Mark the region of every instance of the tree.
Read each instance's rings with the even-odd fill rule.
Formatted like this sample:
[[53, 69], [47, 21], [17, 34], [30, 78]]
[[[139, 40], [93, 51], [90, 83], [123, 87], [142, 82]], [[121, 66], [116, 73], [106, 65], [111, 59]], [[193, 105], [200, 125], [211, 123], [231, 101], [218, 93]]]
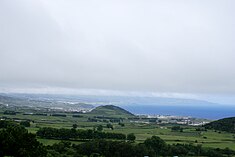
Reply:
[[126, 126], [125, 125], [124, 123], [119, 122], [118, 124], [122, 127]]
[[174, 126], [170, 129], [173, 131], [178, 131], [183, 132], [183, 128], [182, 128], [179, 126]]
[[98, 125], [97, 127], [97, 131], [102, 131], [103, 130], [103, 126], [102, 125]]
[[127, 140], [133, 142], [135, 141], [136, 137], [134, 134], [135, 133], [131, 133], [127, 135]]
[[0, 130], [0, 156], [9, 156], [26, 157], [33, 156], [42, 157], [46, 156], [47, 152], [44, 146], [36, 140], [36, 136], [33, 134], [28, 132], [25, 128], [19, 125], [10, 126], [5, 129]]
[[109, 128], [113, 130], [113, 125], [109, 123], [107, 124], [107, 128]]
[[7, 110], [6, 111], [5, 110], [3, 114], [12, 115], [16, 115], [16, 112], [15, 111]]
[[72, 125], [73, 129], [75, 129], [79, 126], [76, 124], [74, 124]]
[[152, 136], [152, 137], [145, 140], [144, 143], [147, 148], [153, 152], [155, 156], [157, 156], [162, 155], [166, 153], [167, 146], [164, 140], [163, 140], [159, 137], [155, 136]]
[[21, 125], [25, 127], [30, 127], [30, 122], [28, 121], [21, 121], [20, 124]]
[[227, 146], [224, 150], [224, 154], [226, 154], [228, 156], [232, 156], [233, 152], [234, 151], [230, 150]]

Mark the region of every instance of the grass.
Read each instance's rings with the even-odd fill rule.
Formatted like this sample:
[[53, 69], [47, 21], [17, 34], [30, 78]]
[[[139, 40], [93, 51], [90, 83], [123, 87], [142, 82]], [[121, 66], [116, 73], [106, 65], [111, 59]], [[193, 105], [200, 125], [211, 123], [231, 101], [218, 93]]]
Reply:
[[[124, 133], [125, 134], [134, 133], [136, 137], [136, 143], [142, 142], [146, 139], [154, 135], [158, 136], [165, 140], [169, 144], [179, 143], [196, 144], [194, 145], [200, 144], [204, 147], [223, 148], [227, 147], [231, 149], [235, 150], [235, 139], [233, 134], [224, 132], [218, 133], [220, 132], [214, 132], [213, 130], [209, 130], [205, 132], [195, 131], [194, 127], [187, 126], [183, 126], [185, 131], [181, 132], [176, 132], [171, 131], [171, 125], [162, 126], [154, 124], [130, 123], [126, 118], [124, 121], [125, 126], [123, 127], [113, 122], [114, 130], [107, 129], [106, 126], [107, 123], [101, 122], [88, 122], [87, 119], [89, 117], [93, 117], [93, 115], [85, 114], [81, 117], [77, 118], [71, 116], [74, 114], [66, 113], [67, 117], [40, 116], [26, 115], [21, 114], [13, 115], [4, 115], [0, 112], [0, 116], [4, 116], [10, 118], [28, 119], [32, 120], [31, 126], [27, 128], [30, 133], [36, 133], [39, 127], [43, 127], [66, 128], [72, 128], [72, 124], [78, 124], [78, 129], [91, 129], [95, 126], [99, 125], [103, 125], [104, 129], [103, 131], [108, 132]], [[60, 140], [48, 139], [41, 139], [37, 139], [45, 145], [51, 145], [60, 142]], [[71, 142], [79, 144], [81, 142], [75, 141]]]
[[[48, 145], [52, 145], [56, 143], [58, 143], [62, 140], [50, 139], [46, 139], [38, 138], [38, 141], [42, 143], [42, 144], [47, 146]], [[83, 143], [79, 141], [68, 141], [74, 144], [78, 144]], [[65, 140], [64, 140], [62, 141], [67, 141]]]
[[116, 128], [112, 131], [111, 130], [107, 130], [105, 131], [112, 132], [123, 133], [127, 134], [130, 133], [134, 133], [136, 136], [136, 142], [143, 142], [145, 139], [150, 137], [154, 135], [159, 137], [163, 139], [169, 144], [183, 143], [192, 144], [196, 144], [194, 145], [200, 144], [204, 147], [222, 148], [226, 148], [227, 147], [231, 149], [235, 150], [235, 139], [233, 136], [233, 134], [224, 132], [220, 133], [209, 130], [205, 132], [199, 132], [194, 130], [196, 129], [192, 127], [188, 129], [186, 129], [182, 132], [174, 132], [169, 128], [162, 128], [155, 126], [155, 128], [151, 128], [151, 127], [147, 128], [145, 127], [133, 126], [132, 124], [132, 127]]

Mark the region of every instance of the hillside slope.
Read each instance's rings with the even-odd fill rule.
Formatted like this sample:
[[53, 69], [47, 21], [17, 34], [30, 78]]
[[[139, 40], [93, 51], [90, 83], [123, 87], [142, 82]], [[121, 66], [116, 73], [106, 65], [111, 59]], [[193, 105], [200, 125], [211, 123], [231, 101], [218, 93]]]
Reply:
[[220, 131], [225, 131], [233, 133], [235, 133], [235, 117], [229, 117], [231, 118], [226, 118], [215, 121], [212, 122], [205, 125], [205, 128], [210, 129], [212, 129]]
[[99, 106], [94, 109], [90, 112], [88, 113], [90, 114], [98, 116], [116, 117], [121, 117], [125, 118], [132, 117], [135, 115], [126, 110], [117, 106], [111, 105], [106, 105], [104, 106]]
[[41, 95], [17, 95], [11, 94], [13, 95], [1, 94], [0, 92], [0, 107], [3, 106], [3, 107], [7, 106], [12, 107], [20, 107], [25, 106], [23, 107], [37, 108], [41, 108], [41, 109], [45, 108], [49, 108], [55, 110], [57, 109], [61, 111], [61, 110], [66, 111], [79, 111], [83, 110], [84, 111], [88, 111], [94, 108], [94, 107], [92, 104], [80, 102], [68, 99], [58, 98], [48, 95], [45, 96]]

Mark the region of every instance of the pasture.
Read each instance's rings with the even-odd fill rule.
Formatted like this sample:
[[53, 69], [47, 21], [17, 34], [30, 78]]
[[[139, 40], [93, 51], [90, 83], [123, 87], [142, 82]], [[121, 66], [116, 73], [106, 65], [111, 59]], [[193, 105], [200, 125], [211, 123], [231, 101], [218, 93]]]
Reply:
[[[46, 115], [48, 116], [28, 115], [24, 115], [21, 113], [14, 115], [5, 115], [2, 113], [0, 113], [0, 117], [4, 117], [17, 120], [15, 121], [26, 120], [30, 120], [30, 127], [27, 127], [28, 131], [32, 133], [36, 133], [39, 128], [42, 127], [65, 128], [72, 128], [73, 124], [77, 124], [78, 128], [76, 129], [92, 129], [100, 124], [104, 127], [103, 131], [108, 132], [123, 133], [125, 134], [134, 133], [136, 137], [136, 143], [142, 142], [146, 139], [154, 135], [158, 136], [165, 140], [169, 144], [184, 143], [196, 145], [200, 144], [204, 147], [223, 148], [227, 147], [231, 149], [235, 150], [235, 138], [234, 134], [225, 132], [218, 132], [213, 130], [201, 131], [196, 131], [196, 127], [189, 126], [185, 125], [181, 125], [183, 132], [177, 131], [172, 131], [171, 128], [175, 124], [167, 124], [161, 125], [153, 123], [140, 123], [130, 122], [126, 117], [122, 122], [125, 126], [121, 126], [117, 123], [111, 123], [114, 128], [113, 130], [106, 128], [107, 122], [92, 122], [88, 121], [89, 116], [91, 118], [95, 115], [89, 114], [81, 114], [81, 117], [73, 117], [74, 113], [66, 113], [66, 117], [61, 117]], [[61, 140], [49, 139], [42, 139], [38, 138], [39, 141], [46, 145], [51, 145], [60, 141]], [[81, 143], [78, 141], [71, 141], [74, 143]]]

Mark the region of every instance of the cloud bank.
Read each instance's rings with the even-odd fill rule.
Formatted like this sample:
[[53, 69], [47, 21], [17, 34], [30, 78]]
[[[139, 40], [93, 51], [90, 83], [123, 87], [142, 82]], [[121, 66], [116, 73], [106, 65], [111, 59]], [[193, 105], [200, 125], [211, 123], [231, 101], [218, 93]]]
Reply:
[[63, 0], [25, 0], [17, 1], [1, 0], [0, 6], [0, 86], [5, 88], [24, 87], [34, 88], [43, 87], [86, 89], [100, 89], [113, 90], [170, 93], [195, 93], [218, 94], [235, 94], [235, 88], [235, 44], [235, 27], [234, 12], [235, 1], [231, 0], [200, 0], [196, 1], [186, 0], [162, 0], [122, 0], [118, 1], [94, 0], [83, 1]]

